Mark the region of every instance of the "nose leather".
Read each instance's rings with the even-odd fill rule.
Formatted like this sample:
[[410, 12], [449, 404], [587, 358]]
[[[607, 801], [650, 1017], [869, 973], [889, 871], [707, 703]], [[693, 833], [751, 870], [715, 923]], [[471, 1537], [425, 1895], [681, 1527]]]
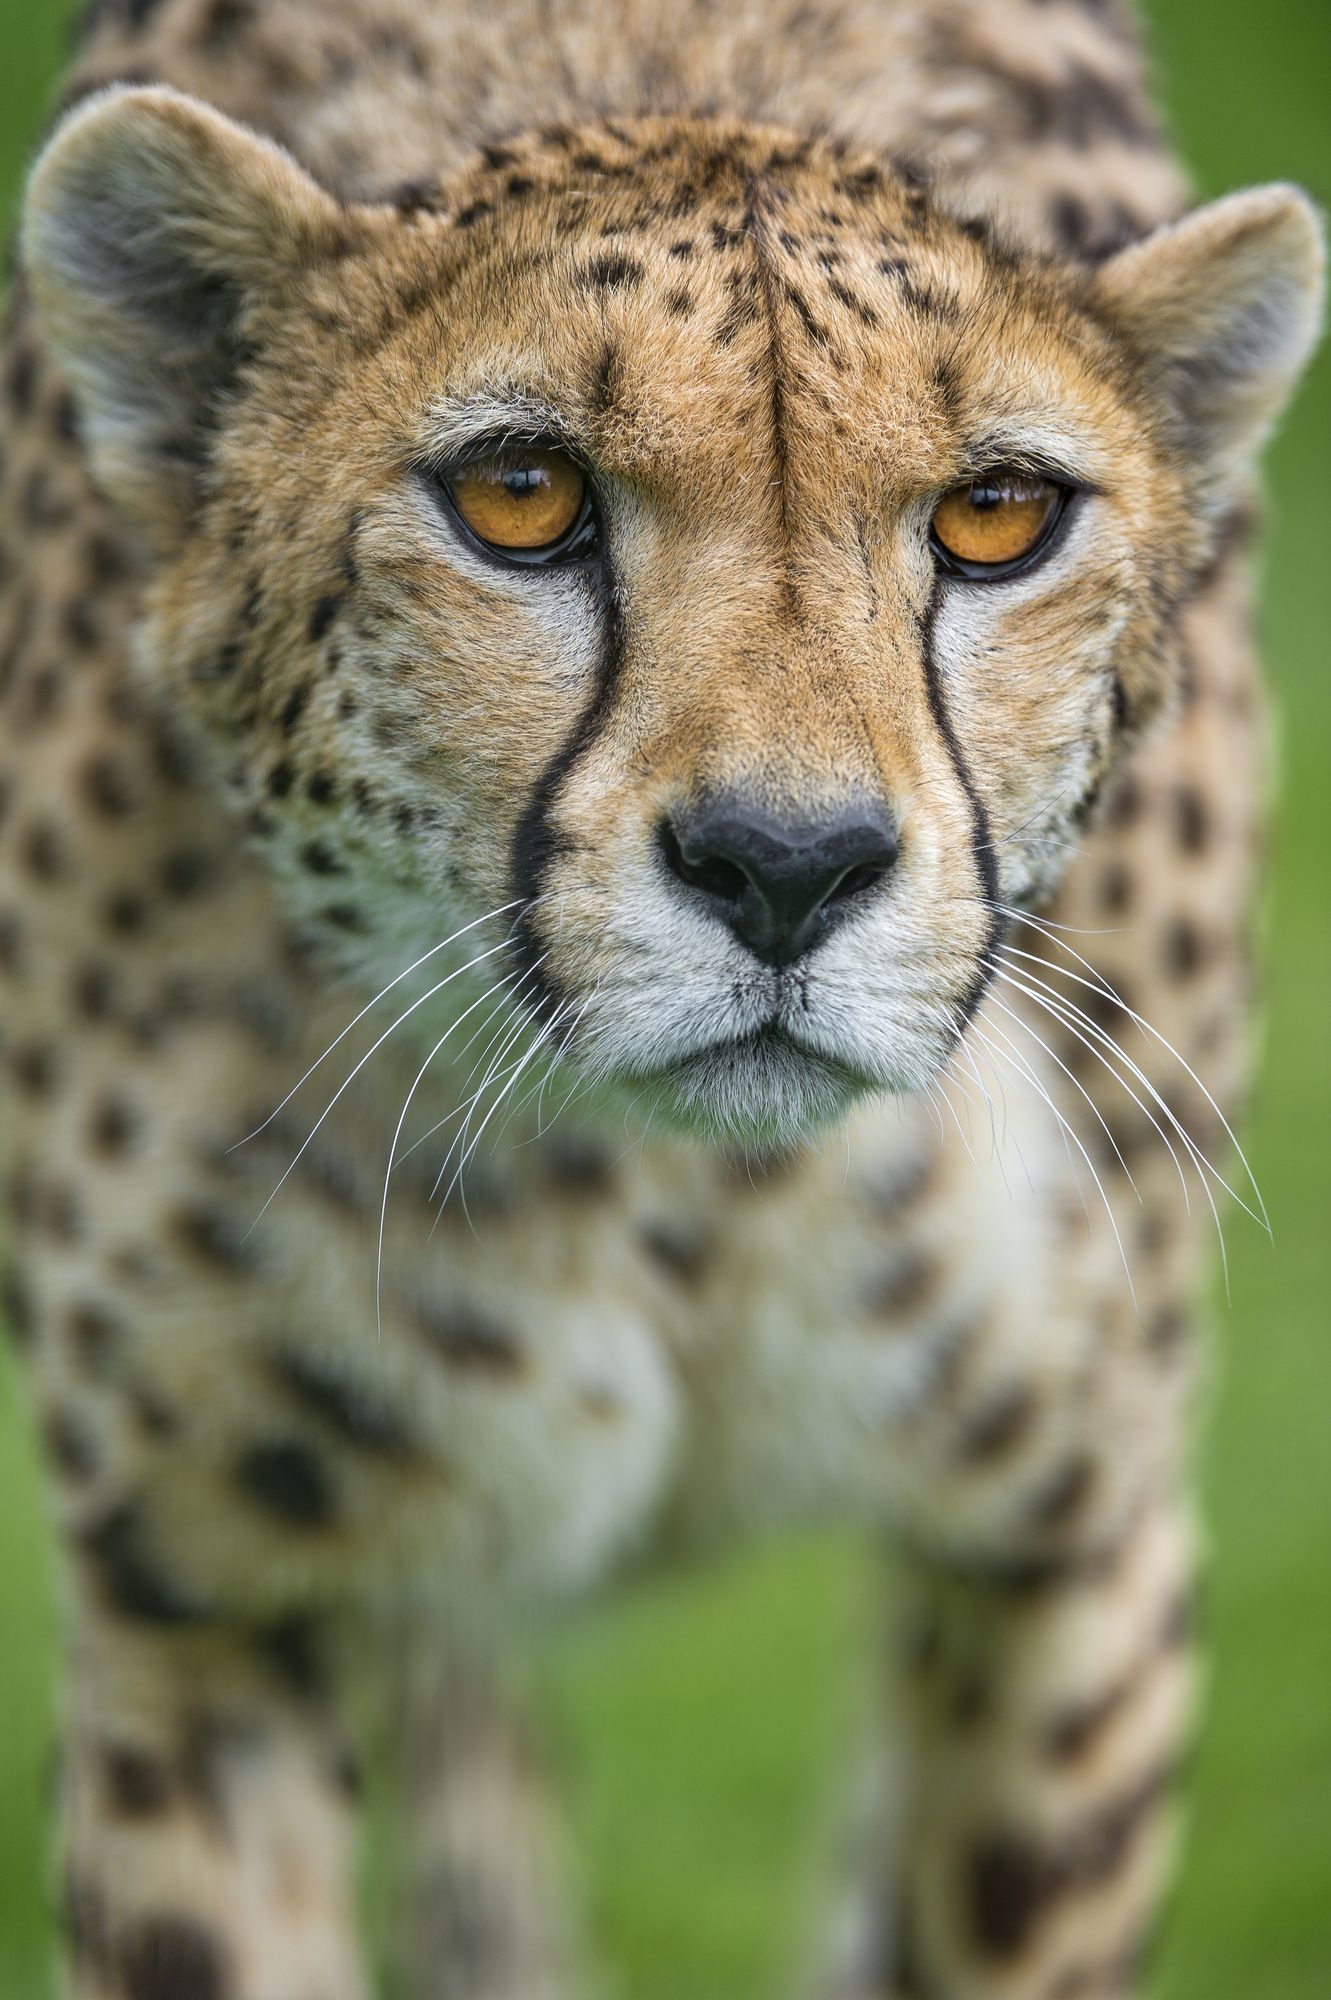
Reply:
[[838, 810], [811, 822], [788, 822], [732, 799], [683, 812], [662, 825], [662, 847], [670, 872], [696, 892], [760, 960], [777, 967], [791, 964], [821, 941], [839, 915], [881, 885], [896, 860], [899, 842], [895, 820], [887, 806], [873, 801]]

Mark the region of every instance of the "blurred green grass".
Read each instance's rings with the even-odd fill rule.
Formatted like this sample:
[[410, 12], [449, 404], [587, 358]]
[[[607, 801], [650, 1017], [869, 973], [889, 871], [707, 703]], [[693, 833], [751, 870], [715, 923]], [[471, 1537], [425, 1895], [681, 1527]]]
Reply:
[[[1331, 853], [1331, 658], [1330, 360], [1323, 355], [1270, 457], [1264, 601], [1267, 658], [1283, 711], [1284, 779], [1273, 895], [1266, 1065], [1250, 1128], [1250, 1149], [1276, 1225], [1275, 1249], [1250, 1229], [1232, 1227], [1232, 1299], [1215, 1308], [1224, 1384], [1203, 1454], [1215, 1554], [1210, 1600], [1214, 1661], [1207, 1727], [1193, 1778], [1187, 1862], [1160, 1958], [1158, 2000], [1322, 2000], [1331, 1989], [1331, 1264], [1326, 1151], [1331, 1089], [1326, 1033], [1331, 973], [1326, 864]], [[624, 1988], [639, 2000], [726, 2000], [778, 1989], [809, 1908], [813, 1857], [829, 1806], [827, 1766], [849, 1742], [870, 1593], [863, 1558], [846, 1546], [805, 1544], [648, 1588], [544, 1638], [530, 1667], [537, 1694], [566, 1753], [588, 1899]], [[1331, 7], [1326, 0], [1149, 0], [1164, 95], [1202, 194], [1269, 178], [1292, 178], [1331, 198]], [[49, 1990], [43, 1832], [56, 1640], [48, 1544], [28, 1426], [11, 1377], [0, 1373], [0, 2000], [40, 2000]], [[0, 25], [0, 217], [10, 205], [61, 59], [67, 6], [60, 0], [13, 0]]]

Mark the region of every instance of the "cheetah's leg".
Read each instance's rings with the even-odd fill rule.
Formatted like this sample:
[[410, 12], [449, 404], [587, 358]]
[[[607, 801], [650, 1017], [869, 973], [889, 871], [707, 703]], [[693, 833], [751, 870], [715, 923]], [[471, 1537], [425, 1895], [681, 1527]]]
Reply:
[[463, 1656], [428, 1622], [396, 1632], [387, 1674], [388, 1734], [398, 1828], [393, 1839], [398, 1907], [389, 1942], [390, 1990], [416, 2000], [555, 2000], [587, 1989], [571, 1977], [570, 1933], [552, 1824], [538, 1766], [493, 1662], [479, 1654]]
[[308, 1685], [295, 1627], [277, 1633], [267, 1655], [248, 1638], [176, 1632], [146, 1633], [92, 1614], [77, 1624], [63, 1758], [61, 1871], [66, 1933], [66, 1992], [72, 2000], [369, 2000], [356, 1934], [356, 1883], [352, 1770], [323, 1697]]
[[1101, 2000], [1133, 1993], [1168, 1866], [1172, 1839], [1171, 1789], [1188, 1729], [1194, 1678], [1186, 1615], [1191, 1593], [1191, 1535], [1182, 1502], [1161, 1495], [1141, 1511], [1125, 1538], [1108, 1555], [1065, 1568], [984, 1577], [913, 1560], [900, 1582], [902, 1655], [891, 1705], [897, 1750], [889, 1777], [896, 1888], [885, 1895], [881, 1876], [841, 1938], [843, 1957], [824, 1993], [839, 2000]]

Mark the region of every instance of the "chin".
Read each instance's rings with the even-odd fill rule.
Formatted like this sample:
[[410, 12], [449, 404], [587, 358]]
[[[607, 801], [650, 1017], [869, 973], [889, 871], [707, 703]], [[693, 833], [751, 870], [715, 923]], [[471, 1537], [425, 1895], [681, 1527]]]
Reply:
[[634, 1081], [650, 1098], [654, 1117], [706, 1141], [721, 1141], [766, 1150], [787, 1147], [838, 1123], [857, 1099], [889, 1086], [836, 1058], [796, 1042], [780, 1030], [769, 1030], [708, 1045]]

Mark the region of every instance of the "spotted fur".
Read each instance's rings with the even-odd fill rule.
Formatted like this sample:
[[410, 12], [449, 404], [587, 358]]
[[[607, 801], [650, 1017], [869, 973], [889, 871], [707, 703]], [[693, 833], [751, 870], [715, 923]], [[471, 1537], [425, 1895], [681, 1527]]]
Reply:
[[[1196, 1288], [1221, 1175], [1255, 1208], [1229, 1146], [1242, 1080], [1263, 736], [1243, 584], [1252, 463], [1314, 335], [1318, 233], [1295, 191], [1260, 190], [1191, 215], [1148, 98], [1134, 24], [1116, 0], [657, 6], [646, 0], [426, 8], [385, 0], [104, 0], [89, 9], [61, 120], [33, 175], [3, 365], [0, 899], [8, 1325], [24, 1353], [50, 1462], [75, 1626], [61, 1838], [69, 1991], [80, 2000], [359, 2000], [371, 1990], [352, 1916], [356, 1791], [344, 1693], [368, 1672], [393, 1712], [411, 1857], [396, 1941], [414, 1994], [525, 2000], [586, 1990], [552, 1887], [535, 1779], [475, 1660], [516, 1609], [601, 1589], [628, 1561], [831, 1517], [889, 1535], [902, 1553], [898, 1792], [869, 1804], [853, 1903], [816, 1992], [840, 2000], [1061, 2000], [1134, 1991], [1164, 1869], [1193, 1678], [1187, 1458]], [[787, 971], [758, 963], [663, 865], [661, 825], [718, 797], [801, 823], [869, 799], [889, 807], [900, 850], [888, 879]], [[592, 469], [607, 545], [597, 562], [537, 576], [501, 570], [457, 533], [438, 478], [478, 438], [561, 438]], [[1079, 492], [1050, 558], [1002, 588], [948, 584], [926, 540], [937, 495], [996, 461], [1062, 470]]]

